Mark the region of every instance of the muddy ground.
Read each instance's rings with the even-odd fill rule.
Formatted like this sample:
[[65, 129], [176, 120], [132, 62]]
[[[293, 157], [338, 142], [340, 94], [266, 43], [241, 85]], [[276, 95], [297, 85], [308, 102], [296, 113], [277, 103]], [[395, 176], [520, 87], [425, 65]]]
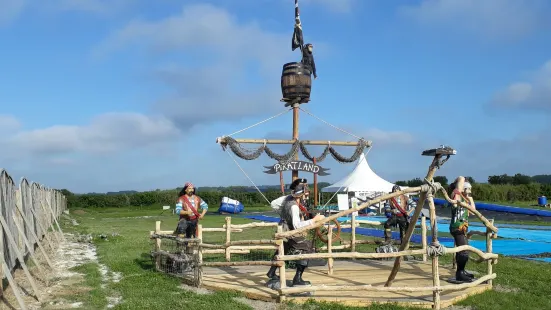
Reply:
[[[102, 277], [103, 287], [110, 282], [118, 282], [121, 278], [120, 274], [111, 272], [106, 266], [98, 262], [95, 246], [91, 242], [91, 236], [79, 236], [67, 233], [62, 234], [50, 232], [48, 236], [55, 248], [54, 250], [50, 249], [45, 237], [41, 243], [45, 249], [53, 268], [49, 267], [46, 260], [39, 249], [35, 249], [35, 256], [42, 268], [38, 267], [31, 263], [31, 258], [27, 260], [28, 267], [42, 301], [38, 301], [29, 279], [21, 268], [16, 270], [13, 277], [17, 285], [16, 289], [28, 309], [74, 309], [83, 307], [82, 302], [74, 302], [74, 295], [85, 293], [93, 288], [86, 287], [84, 275], [68, 270], [74, 267], [89, 263], [97, 263]], [[4, 293], [4, 301], [0, 303], [0, 309], [20, 309], [13, 287], [9, 285]], [[121, 298], [117, 296], [108, 296], [108, 309], [121, 302]], [[79, 225], [72, 218], [72, 225]]]

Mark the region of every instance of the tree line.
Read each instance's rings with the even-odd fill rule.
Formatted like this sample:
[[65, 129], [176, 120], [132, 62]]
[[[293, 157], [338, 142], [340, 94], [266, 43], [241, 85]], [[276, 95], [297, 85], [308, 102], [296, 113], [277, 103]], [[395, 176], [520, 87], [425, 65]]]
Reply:
[[[538, 175], [530, 176], [518, 173], [517, 174], [510, 176], [508, 174], [496, 175], [489, 176], [487, 182], [492, 185], [525, 185], [535, 183], [544, 185], [551, 184], [551, 175]], [[415, 178], [410, 180], [404, 181], [398, 181], [394, 183], [401, 186], [415, 187], [421, 185], [425, 182], [419, 178]], [[446, 176], [435, 176], [433, 181], [438, 182], [444, 186], [447, 186], [451, 183]], [[471, 177], [467, 175], [466, 180], [472, 184], [474, 184], [477, 182]]]
[[[98, 208], [121, 207], [141, 207], [170, 205], [174, 206], [180, 188], [175, 189], [140, 192], [131, 192], [103, 194], [74, 194], [65, 189], [61, 190], [67, 198], [69, 208]], [[532, 183], [516, 185], [512, 184], [487, 184], [477, 183], [473, 181], [473, 193], [477, 201], [500, 202], [532, 201], [536, 202], [537, 197], [544, 195], [551, 198], [551, 184]], [[266, 200], [271, 201], [281, 196], [281, 190], [273, 190], [262, 191], [265, 198], [256, 191], [237, 191], [234, 187], [226, 189], [208, 191], [201, 188], [198, 189], [198, 195], [207, 202], [212, 210], [217, 210], [222, 198], [227, 197], [242, 202], [246, 207], [252, 205], [269, 205]], [[336, 204], [336, 200], [332, 193], [322, 193], [322, 202], [325, 202], [333, 197], [332, 204]], [[421, 184], [418, 179], [403, 182], [405, 186], [417, 186]], [[445, 177], [438, 178], [434, 179], [446, 187], [448, 185]]]

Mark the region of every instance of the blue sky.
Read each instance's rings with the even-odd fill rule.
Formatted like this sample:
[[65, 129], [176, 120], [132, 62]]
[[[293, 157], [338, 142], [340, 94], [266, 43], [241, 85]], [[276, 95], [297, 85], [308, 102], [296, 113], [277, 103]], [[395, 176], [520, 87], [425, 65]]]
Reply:
[[[216, 138], [236, 131], [283, 111], [279, 81], [282, 64], [300, 59], [299, 51], [291, 52], [294, 6], [293, 0], [190, 1], [100, 0], [54, 0], [50, 1], [0, 0], [0, 70], [0, 165], [16, 179], [23, 177], [54, 187], [80, 192], [172, 188], [192, 180], [197, 186], [250, 185], [249, 180], [215, 142]], [[551, 129], [551, 44], [549, 40], [551, 5], [548, 1], [493, 0], [479, 1], [426, 0], [413, 1], [300, 0], [305, 40], [314, 44], [319, 78], [313, 82], [312, 101], [304, 106], [309, 112], [374, 143], [367, 157], [374, 172], [391, 181], [424, 176], [430, 159], [419, 155], [422, 150], [444, 144], [454, 146], [459, 153], [437, 173], [445, 176], [469, 175], [484, 182], [488, 175], [506, 173], [551, 174], [549, 133]], [[291, 138], [291, 113], [234, 136], [238, 138]], [[305, 114], [300, 115], [301, 138], [323, 140], [356, 140]], [[261, 173], [271, 161], [265, 154], [258, 161], [238, 161], [256, 184], [278, 184], [279, 177]], [[319, 181], [336, 182], [354, 168], [354, 164], [341, 165], [329, 157], [321, 166], [331, 168], [331, 175]], [[338, 148], [344, 154], [352, 154], [352, 148]], [[310, 153], [322, 151], [315, 146]]]

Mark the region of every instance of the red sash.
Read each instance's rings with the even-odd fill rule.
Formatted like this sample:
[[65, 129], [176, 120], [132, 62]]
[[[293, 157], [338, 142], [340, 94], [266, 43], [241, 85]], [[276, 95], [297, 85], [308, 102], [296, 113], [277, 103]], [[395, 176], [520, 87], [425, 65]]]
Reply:
[[303, 213], [306, 218], [309, 214], [308, 210], [301, 204], [299, 204], [299, 208], [302, 213]]
[[[401, 215], [407, 215], [407, 213], [398, 203], [395, 198], [391, 198], [391, 201], [396, 208], [403, 214]], [[400, 216], [399, 214], [398, 216]], [[403, 200], [403, 197], [402, 198]]]
[[[193, 213], [195, 217], [196, 218], [190, 217], [190, 220], [199, 219], [200, 215], [190, 202], [187, 196], [185, 195], [182, 196], [182, 197], [187, 206]], [[196, 196], [194, 197], [196, 198], [195, 200], [197, 205], [201, 204], [200, 203], [200, 199]]]

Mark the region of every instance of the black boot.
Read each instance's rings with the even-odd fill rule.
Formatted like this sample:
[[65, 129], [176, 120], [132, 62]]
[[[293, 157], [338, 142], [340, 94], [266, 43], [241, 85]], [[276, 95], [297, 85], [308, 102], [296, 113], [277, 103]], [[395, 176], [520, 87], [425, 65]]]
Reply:
[[296, 270], [296, 272], [295, 276], [293, 280], [293, 286], [300, 285], [311, 285], [311, 282], [309, 281], [305, 281], [302, 279], [302, 275], [306, 267], [301, 265], [297, 265]]
[[465, 270], [464, 271], [465, 275], [470, 278], [473, 279], [476, 277], [471, 273], [470, 273]]
[[280, 279], [278, 275], [276, 275], [276, 272], [278, 267], [276, 266], [271, 266], [270, 269], [266, 275], [271, 280], [278, 280]]
[[391, 244], [392, 242], [392, 231], [389, 229], [385, 229], [384, 233], [385, 239], [384, 243], [387, 244]]
[[458, 253], [456, 256], [457, 269], [456, 274], [456, 281], [463, 282], [473, 282], [473, 278], [467, 275], [465, 271], [465, 267], [467, 263], [468, 259], [468, 253]]

